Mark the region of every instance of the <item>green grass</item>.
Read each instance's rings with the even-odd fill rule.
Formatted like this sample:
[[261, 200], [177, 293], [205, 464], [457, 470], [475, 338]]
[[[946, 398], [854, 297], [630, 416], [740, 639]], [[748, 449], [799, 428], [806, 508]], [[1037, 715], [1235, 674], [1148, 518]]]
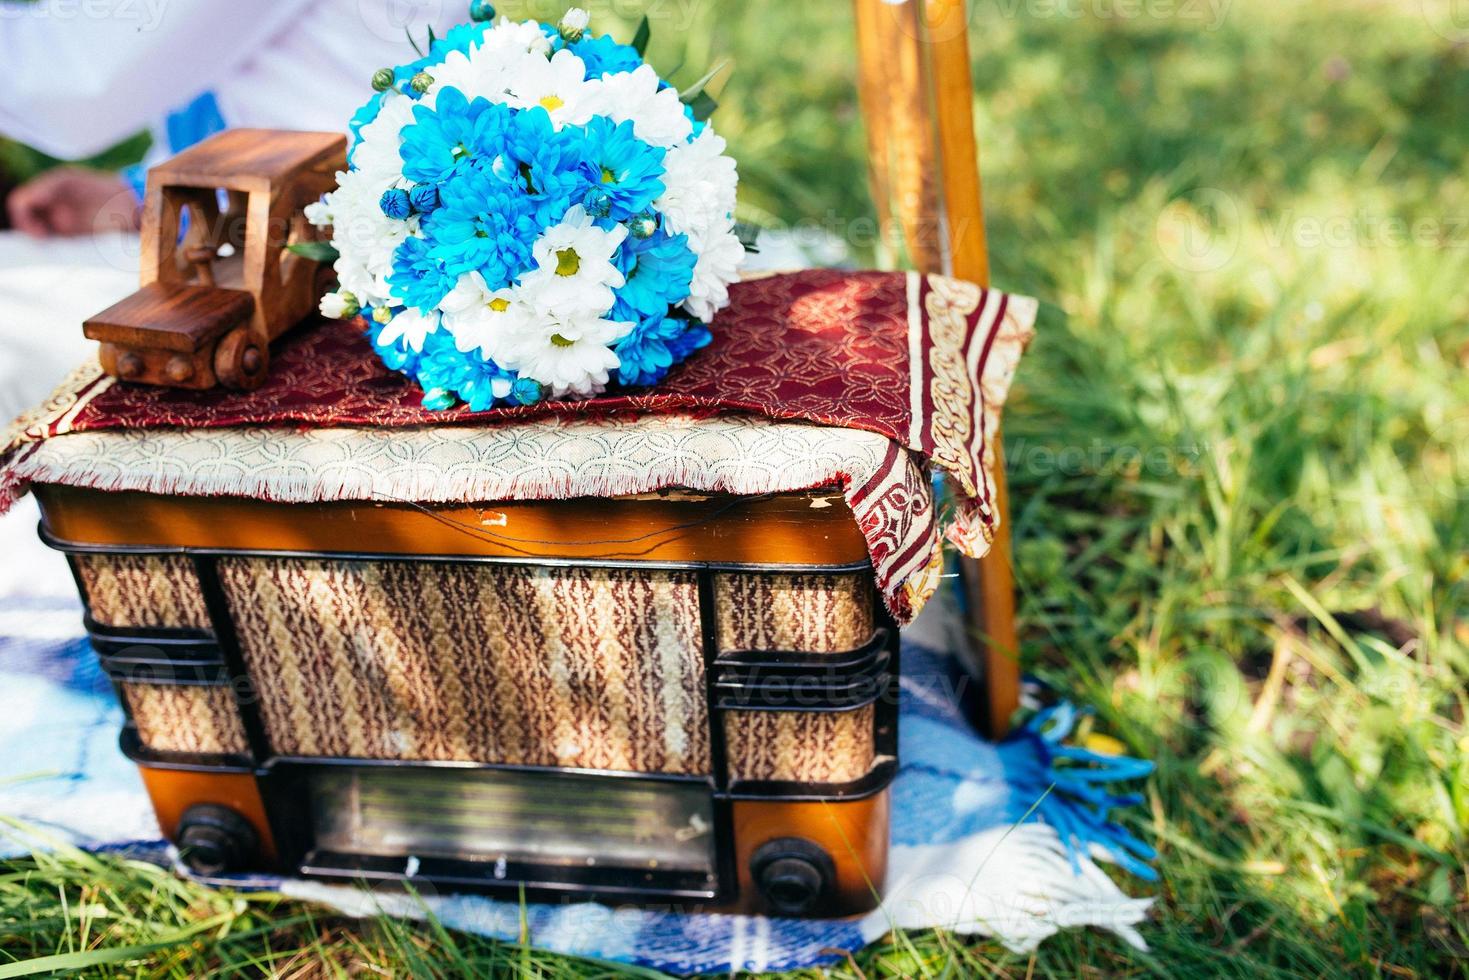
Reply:
[[[1159, 765], [1128, 825], [1161, 849], [1150, 954], [1137, 954], [1102, 932], [1065, 932], [1030, 958], [936, 932], [899, 937], [831, 973], [841, 977], [1123, 974], [1451, 976], [1469, 958], [1469, 615], [1469, 185], [1469, 47], [1441, 34], [1448, 2], [1276, 4], [1235, 0], [1215, 31], [1200, 17], [1048, 17], [1056, 5], [980, 2], [973, 37], [996, 283], [1047, 301], [1007, 424], [1026, 668], [1098, 711], [1095, 725]], [[149, 867], [65, 852], [11, 863], [0, 880], [0, 960], [94, 951], [94, 971], [194, 976], [211, 969], [252, 973], [601, 976], [606, 968], [405, 923], [349, 921], [276, 899], [203, 892]], [[747, 211], [848, 229], [867, 216], [845, 6], [760, 2], [694, 5], [683, 43], [664, 28], [653, 55], [689, 81], [722, 55], [736, 59], [717, 120], [741, 158]]]

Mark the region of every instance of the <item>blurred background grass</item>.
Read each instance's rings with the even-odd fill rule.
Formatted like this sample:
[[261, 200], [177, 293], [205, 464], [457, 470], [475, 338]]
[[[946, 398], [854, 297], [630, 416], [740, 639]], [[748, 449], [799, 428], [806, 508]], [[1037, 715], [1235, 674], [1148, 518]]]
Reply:
[[[1146, 955], [1099, 933], [1063, 933], [1030, 958], [937, 932], [894, 937], [832, 972], [843, 977], [1139, 973], [1307, 976], [1463, 974], [1469, 953], [1469, 693], [1469, 364], [1468, 21], [1456, 30], [1450, 1], [1273, 3], [1257, 0], [1118, 3], [977, 0], [971, 39], [996, 284], [1045, 300], [1039, 337], [1023, 365], [1007, 425], [1026, 669], [1097, 711], [1096, 726], [1159, 764], [1144, 807], [1122, 819], [1160, 847], [1162, 882]], [[610, 969], [399, 922], [352, 923], [274, 899], [203, 892], [142, 865], [65, 853], [8, 864], [0, 876], [0, 953], [16, 959], [96, 950], [130, 972], [184, 976], [212, 971], [596, 977]], [[656, 15], [652, 59], [686, 84], [723, 57], [732, 59], [716, 120], [741, 162], [744, 216], [835, 232], [866, 261], [868, 203], [846, 4], [646, 2]], [[597, 25], [628, 37], [640, 8], [630, 1], [597, 10]], [[555, 17], [561, 6], [539, 0], [501, 5], [507, 13]]]

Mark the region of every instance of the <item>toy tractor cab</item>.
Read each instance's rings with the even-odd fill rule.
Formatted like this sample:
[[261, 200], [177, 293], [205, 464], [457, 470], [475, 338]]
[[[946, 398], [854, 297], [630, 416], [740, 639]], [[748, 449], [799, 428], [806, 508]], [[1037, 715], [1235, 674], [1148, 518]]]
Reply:
[[85, 322], [84, 335], [100, 342], [99, 360], [107, 373], [126, 381], [195, 389], [221, 386], [245, 390], [256, 388], [266, 377], [271, 342], [313, 312], [331, 277], [330, 268], [287, 247], [323, 237], [303, 216], [303, 208], [334, 187], [336, 171], [346, 169], [344, 136], [328, 133], [237, 129], [222, 132], [149, 171], [143, 212], [140, 290]]

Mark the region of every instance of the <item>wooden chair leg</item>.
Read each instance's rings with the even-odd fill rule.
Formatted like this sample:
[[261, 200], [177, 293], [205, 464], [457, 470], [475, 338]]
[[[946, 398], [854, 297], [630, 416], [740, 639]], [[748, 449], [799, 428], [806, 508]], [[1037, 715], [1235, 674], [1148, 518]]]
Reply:
[[997, 434], [995, 467], [996, 503], [1002, 521], [989, 553], [982, 559], [962, 559], [961, 574], [970, 615], [969, 630], [978, 644], [985, 683], [982, 725], [990, 736], [997, 739], [1008, 733], [1010, 718], [1019, 704], [1020, 688], [1019, 646], [1015, 620], [1015, 599], [1011, 541], [1006, 484]]

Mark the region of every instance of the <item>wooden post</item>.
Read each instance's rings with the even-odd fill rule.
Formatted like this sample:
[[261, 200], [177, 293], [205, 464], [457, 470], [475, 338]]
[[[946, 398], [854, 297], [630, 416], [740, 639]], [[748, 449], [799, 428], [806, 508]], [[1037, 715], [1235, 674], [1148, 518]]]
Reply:
[[[881, 220], [896, 206], [912, 260], [921, 272], [945, 272], [987, 287], [989, 270], [973, 113], [972, 78], [969, 63], [967, 8], [963, 0], [912, 0], [896, 5], [876, 0], [854, 0], [858, 35], [860, 89], [868, 139], [873, 191]], [[974, 642], [979, 644], [986, 686], [983, 724], [994, 738], [1004, 734], [1019, 700], [1019, 670], [1011, 541], [1002, 445], [997, 437], [994, 452], [995, 506], [1001, 522], [990, 552], [982, 560], [961, 559], [961, 572]], [[904, 162], [930, 174], [937, 170], [937, 201], [928, 192], [904, 193]], [[912, 57], [923, 66], [916, 92], [904, 67]]]

